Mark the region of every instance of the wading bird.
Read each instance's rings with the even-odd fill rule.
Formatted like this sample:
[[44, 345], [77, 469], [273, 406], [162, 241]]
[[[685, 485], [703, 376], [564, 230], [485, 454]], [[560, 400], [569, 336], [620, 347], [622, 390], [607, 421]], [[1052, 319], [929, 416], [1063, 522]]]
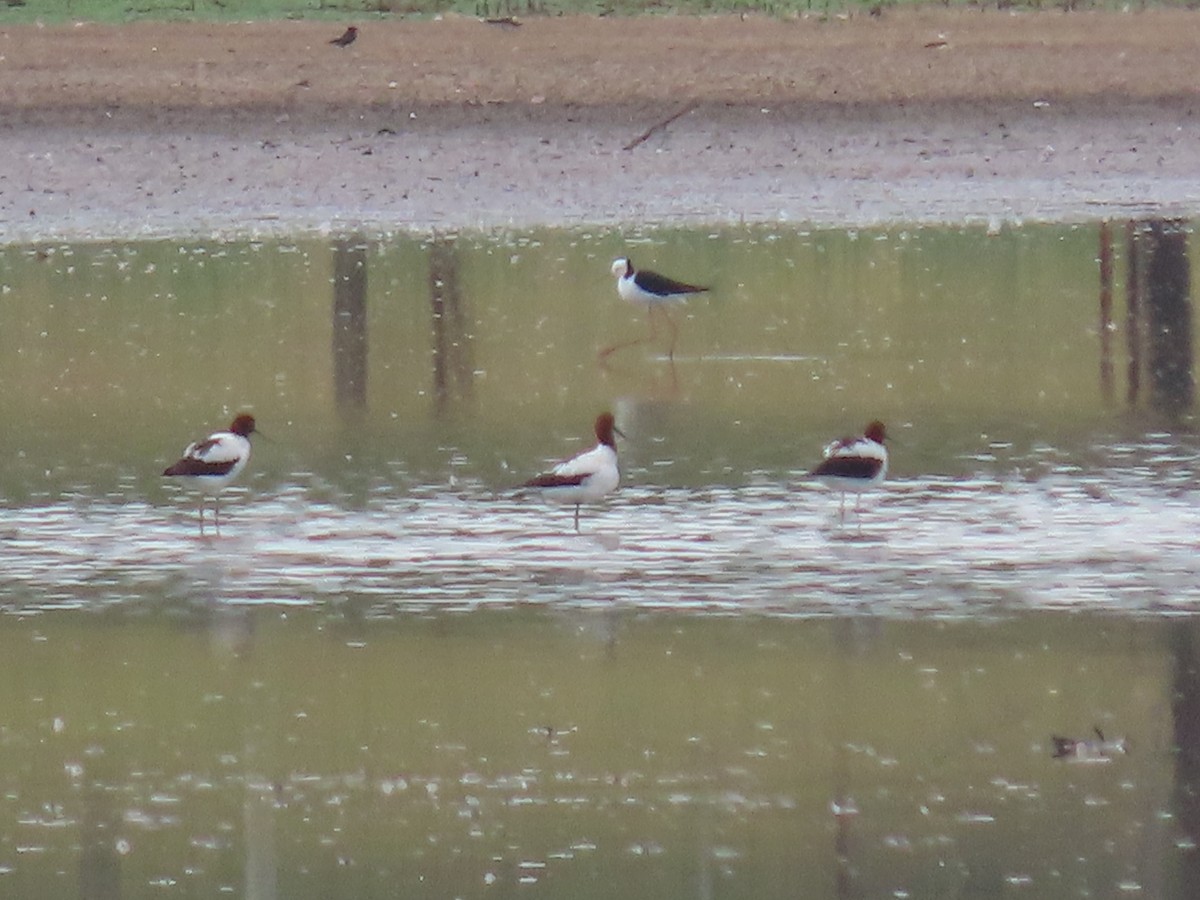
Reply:
[[1051, 740], [1054, 745], [1053, 758], [1064, 758], [1084, 762], [1108, 762], [1114, 755], [1122, 755], [1128, 752], [1128, 741], [1124, 738], [1106, 739], [1100, 728], [1094, 726], [1095, 739], [1078, 739], [1052, 735]]
[[616, 426], [612, 413], [604, 412], [595, 421], [596, 446], [557, 465], [549, 472], [538, 476], [527, 482], [523, 487], [536, 489], [551, 502], [575, 505], [574, 521], [575, 531], [579, 531], [580, 504], [598, 500], [618, 487], [620, 479], [614, 433], [625, 437]]
[[841, 493], [840, 518], [844, 522], [846, 493], [856, 494], [855, 507], [856, 513], [861, 493], [880, 484], [886, 477], [888, 465], [888, 452], [884, 444], [886, 433], [884, 423], [874, 420], [867, 426], [863, 435], [859, 437], [846, 437], [829, 444], [824, 451], [824, 459], [811, 473], [813, 477]]
[[670, 331], [670, 343], [667, 356], [672, 360], [678, 333], [678, 327], [671, 313], [670, 306], [685, 301], [690, 295], [706, 292], [708, 288], [678, 281], [648, 270], [636, 270], [630, 258], [618, 258], [612, 262], [612, 272], [617, 279], [618, 295], [627, 302], [645, 307], [650, 327], [650, 334], [645, 337], [615, 344], [601, 350], [599, 357], [604, 360], [617, 350], [625, 347], [656, 340], [658, 333], [658, 316], [664, 318]]
[[251, 450], [249, 435], [257, 431], [254, 416], [243, 413], [235, 418], [228, 431], [217, 432], [188, 446], [179, 460], [163, 471], [164, 476], [178, 478], [201, 492], [199, 508], [201, 534], [204, 530], [204, 509], [206, 496], [212, 496], [214, 527], [219, 535], [219, 507], [216, 495], [240, 475], [250, 458]]

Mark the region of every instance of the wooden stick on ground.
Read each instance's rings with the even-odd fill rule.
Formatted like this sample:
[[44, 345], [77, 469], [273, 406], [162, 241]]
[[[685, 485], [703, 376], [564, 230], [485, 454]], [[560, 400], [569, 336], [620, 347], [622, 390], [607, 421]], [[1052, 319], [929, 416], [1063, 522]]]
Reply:
[[664, 128], [683, 116], [690, 112], [698, 106], [698, 102], [693, 101], [665, 119], [653, 125], [648, 129], [629, 143], [623, 149], [627, 151], [632, 150], [652, 136], [655, 132]]

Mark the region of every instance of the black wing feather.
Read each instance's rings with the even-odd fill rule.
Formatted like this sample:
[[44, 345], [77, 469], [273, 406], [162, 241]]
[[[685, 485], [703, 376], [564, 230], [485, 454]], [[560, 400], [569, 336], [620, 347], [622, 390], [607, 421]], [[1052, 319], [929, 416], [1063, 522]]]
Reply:
[[163, 476], [225, 476], [236, 466], [237, 460], [227, 460], [216, 462], [208, 462], [189, 456], [181, 459], [163, 471]]
[[880, 470], [883, 464], [881, 460], [869, 457], [834, 456], [825, 460], [814, 469], [813, 474], [817, 476], [824, 476], [867, 479], [875, 477]]
[[648, 270], [640, 270], [635, 273], [634, 279], [636, 284], [647, 292], [660, 296], [705, 292], [707, 288], [681, 282]]

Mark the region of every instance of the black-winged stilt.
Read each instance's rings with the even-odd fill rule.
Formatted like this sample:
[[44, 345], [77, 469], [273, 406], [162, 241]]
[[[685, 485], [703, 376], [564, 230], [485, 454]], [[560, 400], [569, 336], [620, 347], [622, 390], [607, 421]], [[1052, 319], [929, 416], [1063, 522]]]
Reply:
[[691, 295], [708, 291], [707, 287], [681, 282], [652, 271], [635, 269], [631, 259], [622, 257], [613, 261], [611, 268], [617, 279], [618, 294], [623, 300], [646, 308], [651, 331], [648, 336], [615, 344], [605, 348], [598, 355], [603, 360], [620, 348], [656, 340], [658, 332], [657, 317], [661, 314], [665, 319], [670, 330], [670, 343], [667, 356], [672, 359], [679, 330], [670, 312], [669, 306], [684, 301]]

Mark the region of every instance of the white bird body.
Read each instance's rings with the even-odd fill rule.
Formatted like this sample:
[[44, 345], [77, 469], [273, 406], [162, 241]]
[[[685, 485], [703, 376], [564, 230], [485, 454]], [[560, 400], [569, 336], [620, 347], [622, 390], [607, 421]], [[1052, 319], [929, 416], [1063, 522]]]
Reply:
[[549, 474], [562, 481], [558, 484], [544, 486], [543, 491], [548, 500], [568, 504], [596, 501], [615, 490], [619, 485], [619, 471], [616, 451], [610, 446], [599, 444], [591, 449], [555, 466]]
[[613, 491], [619, 486], [620, 478], [614, 433], [621, 433], [616, 429], [612, 414], [606, 412], [597, 417], [595, 431], [598, 442], [596, 446], [556, 465], [550, 472], [540, 475], [526, 483], [525, 487], [538, 489], [550, 502], [575, 505], [575, 529], [579, 531], [579, 508], [582, 503], [597, 501]]

